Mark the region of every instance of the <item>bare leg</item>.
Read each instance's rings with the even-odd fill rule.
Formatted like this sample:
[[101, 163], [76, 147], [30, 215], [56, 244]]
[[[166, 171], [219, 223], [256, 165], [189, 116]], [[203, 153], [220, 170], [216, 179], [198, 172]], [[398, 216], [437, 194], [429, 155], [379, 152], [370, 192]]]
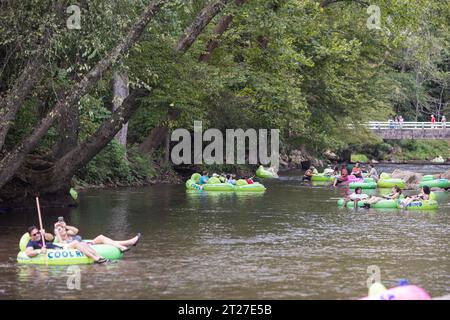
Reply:
[[344, 208], [348, 207], [347, 206], [347, 203], [352, 200], [348, 198], [344, 198], [343, 207]]
[[121, 250], [122, 251], [126, 249], [127, 249], [127, 247], [117, 241], [111, 239], [102, 235], [100, 235], [93, 239], [93, 244], [108, 244], [113, 246]]
[[73, 242], [69, 244], [69, 248], [73, 248], [78, 250], [95, 261], [97, 261], [102, 258], [96, 254], [95, 250], [91, 249], [88, 245], [83, 244], [77, 241], [73, 241]]
[[138, 236], [136, 236], [132, 238], [127, 240], [124, 240], [116, 241], [120, 244], [124, 246], [131, 246], [135, 244], [138, 239]]
[[409, 197], [405, 199], [401, 202], [401, 207], [404, 208], [408, 205], [415, 200], [417, 200], [417, 198], [415, 197]]
[[384, 199], [380, 197], [371, 197], [367, 202], [367, 203], [372, 204], [374, 204]]

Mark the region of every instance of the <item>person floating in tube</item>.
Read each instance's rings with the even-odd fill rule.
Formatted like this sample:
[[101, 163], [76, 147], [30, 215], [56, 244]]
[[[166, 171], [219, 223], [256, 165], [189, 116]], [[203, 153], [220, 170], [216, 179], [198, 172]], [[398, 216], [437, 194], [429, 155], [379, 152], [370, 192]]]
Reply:
[[317, 175], [318, 173], [317, 169], [313, 166], [310, 166], [310, 168], [306, 170], [303, 176], [303, 181], [311, 181], [311, 179], [313, 175]]
[[347, 167], [344, 163], [341, 167], [341, 175], [337, 178], [335, 180], [333, 184], [333, 186], [335, 186], [340, 183], [346, 182], [348, 179], [348, 172]]
[[354, 192], [355, 193], [350, 194], [348, 197], [344, 198], [343, 207], [345, 208], [347, 204], [349, 201], [353, 201], [354, 203], [354, 208], [356, 209], [358, 205], [358, 201], [366, 199], [367, 199], [370, 197], [366, 194], [362, 193], [362, 189], [361, 187], [357, 187]]
[[78, 233], [78, 229], [72, 226], [68, 226], [65, 222], [61, 216], [55, 224], [55, 235], [59, 242], [69, 244], [70, 248], [78, 249], [86, 255], [90, 257], [95, 261], [99, 263], [107, 262], [108, 260], [102, 257], [97, 255], [95, 251], [89, 245], [102, 244], [108, 244], [118, 248], [121, 252], [125, 252], [131, 249], [131, 246], [136, 246], [140, 239], [141, 235], [139, 232], [135, 237], [127, 240], [118, 241], [114, 240], [102, 235], [95, 237], [92, 241], [88, 242], [83, 242], [81, 236], [77, 235]]
[[375, 182], [378, 182], [379, 179], [379, 175], [373, 164], [369, 164], [369, 172], [367, 176], [367, 178], [371, 178], [374, 179]]
[[431, 191], [429, 187], [428, 186], [424, 186], [421, 188], [421, 192], [417, 195], [409, 196], [402, 200], [400, 204], [400, 208], [403, 209], [408, 206], [411, 202], [416, 201], [425, 200], [429, 200]]
[[392, 188], [392, 192], [388, 195], [382, 197], [372, 196], [365, 202], [363, 207], [366, 208], [370, 208], [372, 204], [375, 204], [382, 200], [393, 200], [400, 199], [400, 198], [402, 194], [402, 190], [400, 187], [396, 186]]
[[[54, 239], [53, 234], [47, 233], [46, 234], [44, 229], [40, 230], [35, 226], [31, 226], [27, 229], [30, 236], [30, 239], [26, 246], [25, 254], [29, 257], [33, 257], [42, 254], [46, 254], [48, 249], [60, 249], [62, 248], [52, 243]], [[42, 240], [44, 236], [45, 240], [45, 247]]]

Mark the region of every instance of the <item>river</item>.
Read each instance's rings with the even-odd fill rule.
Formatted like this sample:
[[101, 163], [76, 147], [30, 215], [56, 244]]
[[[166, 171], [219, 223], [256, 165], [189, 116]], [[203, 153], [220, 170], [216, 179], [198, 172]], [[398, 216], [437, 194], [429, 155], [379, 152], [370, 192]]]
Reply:
[[83, 236], [89, 239], [100, 233], [116, 239], [129, 238], [141, 231], [142, 238], [138, 246], [126, 253], [124, 259], [104, 265], [79, 265], [81, 290], [68, 289], [67, 280], [73, 270], [65, 266], [28, 266], [15, 263], [19, 239], [29, 225], [38, 224], [36, 212], [18, 211], [0, 215], [0, 299], [246, 299], [355, 299], [367, 295], [367, 282], [372, 270], [379, 268], [381, 281], [387, 286], [393, 286], [398, 279], [404, 278], [422, 287], [433, 296], [448, 294], [450, 289], [449, 235], [450, 231], [450, 199], [448, 193], [439, 193], [440, 208], [436, 211], [424, 212], [338, 209], [336, 202], [345, 190], [326, 187], [313, 187], [300, 183], [300, 171], [285, 173], [279, 180], [266, 181], [267, 190], [264, 195], [253, 194], [245, 195], [227, 194], [187, 193], [183, 185], [161, 185], [142, 188], [128, 188], [112, 190], [92, 190], [79, 193], [79, 208], [68, 210], [43, 209], [44, 223], [48, 231], [59, 215], [64, 215], [66, 221], [80, 228]]

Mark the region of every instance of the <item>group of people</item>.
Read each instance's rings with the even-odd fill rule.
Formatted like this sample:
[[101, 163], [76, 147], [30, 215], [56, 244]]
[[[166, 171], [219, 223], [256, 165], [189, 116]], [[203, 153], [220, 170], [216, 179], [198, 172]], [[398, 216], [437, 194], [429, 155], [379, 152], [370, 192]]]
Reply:
[[374, 204], [382, 200], [400, 200], [400, 208], [404, 209], [407, 206], [413, 201], [424, 200], [430, 200], [430, 195], [431, 191], [428, 186], [423, 186], [419, 194], [415, 195], [407, 196], [403, 198], [401, 193], [403, 192], [401, 188], [397, 186], [392, 188], [391, 193], [387, 195], [382, 197], [376, 196], [370, 196], [362, 192], [364, 190], [360, 187], [356, 187], [354, 192], [344, 199], [343, 207], [345, 207], [349, 201], [354, 201], [354, 208], [357, 208], [359, 201], [364, 200], [363, 207], [366, 208], [370, 208]]
[[[437, 121], [435, 116], [434, 115], [433, 113], [431, 116], [432, 129], [433, 128], [437, 128], [438, 126], [436, 124]], [[442, 117], [441, 115], [440, 123], [441, 121], [441, 125], [444, 129], [446, 126], [446, 118], [444, 114]]]
[[[393, 118], [389, 118], [388, 120], [389, 124], [389, 128], [393, 129], [394, 128], [402, 128], [402, 127], [404, 120], [402, 116], [401, 115], [397, 115]], [[436, 125], [437, 120], [434, 114], [432, 114], [430, 120], [432, 124], [432, 128], [437, 128], [440, 126]], [[446, 126], [446, 119], [445, 115], [442, 115], [440, 120], [441, 126], [441, 127], [445, 128]]]
[[46, 233], [44, 229], [38, 230], [37, 226], [30, 226], [28, 229], [30, 239], [26, 246], [25, 254], [31, 258], [40, 254], [46, 254], [48, 249], [74, 249], [78, 250], [98, 263], [104, 263], [109, 261], [109, 260], [97, 254], [97, 252], [90, 246], [98, 244], [108, 244], [118, 248], [121, 252], [125, 252], [131, 249], [131, 246], [136, 246], [140, 239], [141, 235], [139, 232], [135, 237], [127, 240], [117, 241], [109, 238], [103, 235], [99, 235], [89, 242], [82, 241], [81, 235], [78, 235], [79, 230], [75, 227], [67, 225], [61, 216], [54, 225], [54, 236], [50, 233]]
[[[401, 188], [397, 186], [392, 188], [391, 193], [383, 197], [375, 196], [370, 196], [362, 192], [364, 190], [360, 187], [357, 187], [353, 193], [344, 198], [344, 208], [349, 201], [353, 201], [356, 209], [358, 201], [365, 200], [364, 205], [365, 208], [370, 208], [370, 206], [382, 200], [400, 200], [400, 207], [404, 208], [413, 201], [420, 200], [429, 200], [431, 189], [427, 186], [423, 186], [419, 194], [410, 196], [403, 197]], [[341, 183], [348, 181], [350, 174], [360, 179], [367, 178], [373, 178], [376, 183], [380, 177], [376, 169], [373, 164], [369, 164], [367, 168], [359, 163], [357, 162], [351, 169], [345, 164], [341, 164], [340, 171], [338, 166], [334, 166], [333, 168], [329, 167], [324, 170], [324, 175], [334, 179], [333, 186], [336, 186]], [[311, 180], [312, 176], [319, 174], [317, 170], [314, 166], [312, 166], [304, 172], [303, 180]]]
[[401, 128], [403, 124], [404, 120], [402, 116], [401, 115], [397, 115], [392, 119], [393, 118], [389, 118], [388, 123], [389, 121], [389, 127], [392, 128]]
[[[218, 178], [221, 183], [227, 183], [235, 185], [237, 180], [235, 174], [226, 174], [222, 173], [222, 174], [213, 173], [212, 177], [217, 178]], [[208, 172], [204, 171], [201, 176], [199, 180], [199, 184], [202, 185], [207, 184], [210, 178]], [[247, 184], [254, 184], [254, 178], [253, 176], [251, 177], [247, 177], [241, 178], [245, 180], [246, 180]]]
[[[324, 176], [334, 177], [333, 186], [336, 186], [341, 183], [348, 181], [349, 175], [353, 175], [357, 178], [361, 179], [366, 178], [373, 178], [376, 183], [379, 179], [379, 175], [373, 164], [369, 164], [367, 168], [359, 163], [357, 162], [350, 170], [346, 164], [342, 164], [340, 168], [336, 165], [333, 168], [329, 167], [324, 170]], [[312, 177], [318, 174], [317, 169], [313, 166], [312, 166], [304, 172], [303, 181], [311, 181]]]
[[333, 186], [336, 186], [341, 183], [348, 181], [348, 179], [349, 175], [352, 175], [359, 179], [367, 178], [371, 178], [376, 182], [378, 182], [379, 178], [379, 176], [378, 172], [374, 166], [373, 164], [369, 164], [367, 169], [365, 166], [361, 166], [360, 163], [357, 162], [353, 167], [350, 172], [350, 174], [347, 165], [343, 164], [341, 167], [340, 175], [336, 176], [336, 178], [333, 183]]

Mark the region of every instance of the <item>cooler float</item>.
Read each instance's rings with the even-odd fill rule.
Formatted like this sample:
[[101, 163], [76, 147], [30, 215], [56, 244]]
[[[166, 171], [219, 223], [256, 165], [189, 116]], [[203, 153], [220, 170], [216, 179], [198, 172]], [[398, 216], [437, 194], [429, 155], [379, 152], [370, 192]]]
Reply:
[[[94, 263], [94, 260], [86, 256], [78, 250], [74, 249], [47, 249], [47, 254], [40, 254], [33, 257], [29, 257], [25, 254], [26, 246], [30, 239], [29, 233], [25, 233], [21, 238], [19, 244], [20, 251], [17, 256], [17, 262], [21, 264], [50, 265], [73, 265], [90, 264]], [[117, 260], [123, 258], [123, 253], [117, 248], [111, 245], [103, 244], [96, 245], [89, 245], [101, 256], [110, 260]], [[85, 242], [89, 242], [91, 240], [84, 240]]]

